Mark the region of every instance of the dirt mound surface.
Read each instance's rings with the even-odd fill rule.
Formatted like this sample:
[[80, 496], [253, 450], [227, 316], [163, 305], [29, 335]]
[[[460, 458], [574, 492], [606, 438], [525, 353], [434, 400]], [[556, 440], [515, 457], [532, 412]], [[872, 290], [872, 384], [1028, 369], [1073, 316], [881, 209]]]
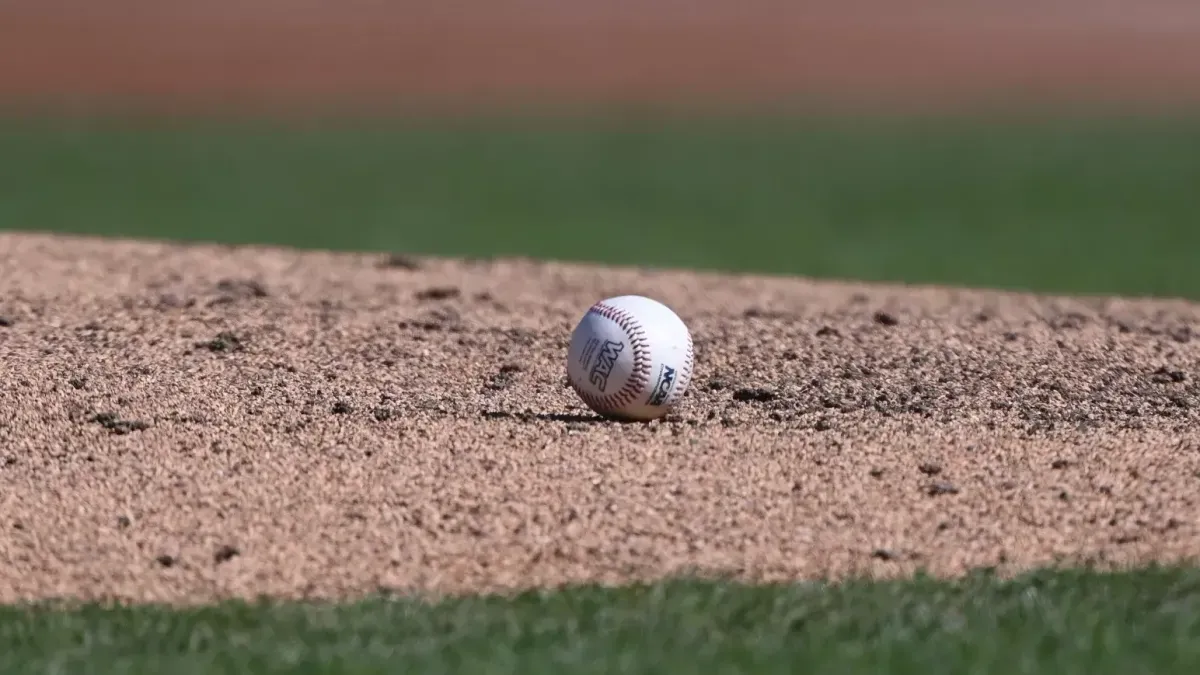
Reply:
[[[987, 565], [1005, 572], [1061, 561], [1106, 565], [1185, 558], [1200, 553], [1196, 501], [1200, 472], [1200, 306], [1182, 302], [1052, 298], [941, 289], [844, 285], [791, 279], [620, 269], [514, 260], [457, 261], [126, 242], [0, 234], [0, 560], [0, 601], [60, 596], [184, 602], [231, 596], [339, 596], [379, 590], [495, 590], [580, 581], [614, 582], [693, 572], [762, 580], [855, 574], [897, 575], [923, 568], [944, 576]], [[565, 381], [563, 359], [572, 324], [598, 298], [628, 292], [652, 295], [674, 306], [694, 330], [698, 362], [694, 387], [677, 413], [651, 425], [598, 421], [579, 402]]]

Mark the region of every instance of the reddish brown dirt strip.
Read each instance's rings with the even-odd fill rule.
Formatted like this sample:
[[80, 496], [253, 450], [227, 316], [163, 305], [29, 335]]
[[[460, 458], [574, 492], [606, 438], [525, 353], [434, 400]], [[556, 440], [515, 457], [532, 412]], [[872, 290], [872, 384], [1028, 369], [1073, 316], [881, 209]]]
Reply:
[[376, 108], [446, 112], [493, 106], [724, 106], [801, 105], [839, 108], [1064, 105], [1162, 106], [1200, 102], [1200, 8], [1187, 0], [1012, 2], [785, 2], [781, 0], [608, 2], [602, 3], [501, 0], [460, 3], [344, 1], [170, 3], [133, 0], [99, 3], [76, 0], [10, 0], [0, 4], [0, 101], [15, 109], [135, 109], [168, 112]]
[[[382, 257], [0, 235], [0, 601], [58, 596], [187, 602], [232, 596], [340, 596], [386, 588], [435, 591], [494, 590], [573, 581], [618, 581], [694, 571], [755, 579], [907, 573], [921, 567], [942, 575], [990, 565], [1006, 573], [1035, 565], [1085, 561], [1105, 566], [1194, 557], [1200, 550], [1196, 495], [1200, 469], [1200, 306], [1179, 302], [1051, 298], [943, 289], [864, 286], [513, 261], [400, 260], [389, 266]], [[650, 425], [597, 422], [565, 383], [563, 358], [573, 322], [598, 298], [628, 292], [650, 294], [674, 306], [694, 330], [698, 362], [694, 388], [676, 415]]]

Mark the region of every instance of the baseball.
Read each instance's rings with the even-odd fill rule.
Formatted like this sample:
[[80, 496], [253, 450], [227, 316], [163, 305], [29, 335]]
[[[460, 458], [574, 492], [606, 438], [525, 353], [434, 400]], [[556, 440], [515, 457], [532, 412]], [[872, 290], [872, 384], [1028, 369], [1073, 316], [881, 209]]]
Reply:
[[567, 358], [567, 376], [574, 390], [592, 410], [607, 417], [633, 421], [647, 421], [661, 417], [671, 410], [685, 393], [691, 381], [694, 357], [692, 340], [687, 326], [670, 308], [650, 298], [633, 295], [626, 295], [602, 300], [591, 307], [576, 326], [572, 335]]

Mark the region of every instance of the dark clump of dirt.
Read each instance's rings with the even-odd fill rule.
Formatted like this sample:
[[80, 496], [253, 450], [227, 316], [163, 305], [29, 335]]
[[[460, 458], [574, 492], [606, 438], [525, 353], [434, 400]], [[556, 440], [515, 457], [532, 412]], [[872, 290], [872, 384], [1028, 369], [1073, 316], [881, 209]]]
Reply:
[[245, 350], [245, 344], [241, 337], [231, 332], [225, 331], [218, 333], [213, 339], [196, 343], [196, 347], [208, 350], [214, 352], [235, 352]]
[[883, 311], [877, 311], [873, 316], [875, 323], [885, 326], [895, 326], [900, 324], [899, 319], [893, 314]]
[[880, 560], [887, 561], [897, 560], [900, 556], [898, 553], [890, 549], [880, 548], [874, 550], [872, 553], [872, 557]]
[[736, 389], [732, 395], [733, 400], [741, 402], [770, 402], [778, 399], [778, 394], [774, 391], [765, 388], [757, 387], [749, 387]]
[[497, 373], [491, 377], [484, 387], [487, 389], [497, 391], [508, 389], [516, 382], [518, 374], [522, 372], [523, 368], [516, 364], [506, 364], [501, 366]]
[[253, 279], [222, 279], [215, 285], [218, 295], [211, 304], [230, 304], [241, 300], [266, 298], [270, 295], [265, 285], [260, 281]]
[[396, 269], [401, 270], [416, 271], [422, 268], [421, 261], [417, 257], [400, 253], [392, 253], [383, 257], [379, 263], [379, 267], [385, 269]]
[[[608, 582], [703, 571], [752, 580], [910, 574], [956, 575], [981, 566], [1011, 572], [1063, 561], [1063, 552], [1120, 565], [1200, 557], [1200, 531], [1191, 515], [1200, 461], [1200, 343], [1181, 327], [1200, 325], [1200, 305], [1179, 301], [1054, 298], [960, 290], [824, 284], [794, 279], [614, 269], [497, 259], [481, 265], [449, 260], [398, 275], [353, 255], [203, 246], [172, 246], [0, 233], [0, 296], [54, 309], [63, 319], [24, 322], [2, 339], [9, 387], [0, 387], [0, 460], [6, 500], [0, 571], [0, 603], [53, 596], [185, 602], [231, 597], [342, 597], [387, 587], [444, 592], [499, 590], [573, 582]], [[563, 379], [571, 321], [615, 288], [653, 295], [686, 316], [698, 349], [693, 385], [670, 415], [647, 423], [609, 420], [588, 409]], [[217, 307], [201, 302], [164, 311], [144, 278], [254, 280], [273, 292], [268, 301], [243, 284], [216, 291], [241, 296]], [[429, 289], [487, 289], [490, 301], [435, 304]], [[238, 358], [179, 358], [179, 338], [212, 337], [197, 349]], [[178, 297], [212, 298], [212, 282], [179, 282]], [[886, 307], [890, 317], [921, 317], [882, 324], [867, 308]], [[232, 541], [253, 536], [253, 556]], [[265, 336], [249, 350], [246, 335]]]
[[0, 315], [0, 328], [7, 328], [11, 327], [15, 324], [14, 320], [6, 316]]
[[129, 420], [121, 419], [116, 413], [108, 412], [95, 414], [91, 420], [114, 434], [122, 435], [137, 431], [143, 431], [150, 427], [149, 423], [139, 420]]
[[1181, 371], [1169, 369], [1165, 367], [1161, 367], [1153, 373], [1152, 378], [1155, 382], [1164, 383], [1179, 383], [1184, 382], [1187, 378], [1186, 374]]
[[237, 547], [230, 545], [223, 545], [217, 549], [213, 557], [215, 563], [219, 565], [229, 561], [240, 555], [240, 551]]
[[441, 331], [452, 332], [462, 332], [461, 319], [461, 314], [452, 308], [448, 307], [422, 313], [419, 318], [411, 320], [403, 320], [397, 323], [399, 329], [413, 329], [428, 332], [437, 332]]
[[461, 294], [460, 288], [455, 287], [433, 287], [418, 291], [415, 295], [416, 299], [421, 300], [444, 300], [458, 298]]
[[943, 481], [940, 481], [929, 484], [926, 488], [926, 492], [931, 496], [953, 495], [959, 493], [959, 488], [955, 485], [951, 483]]

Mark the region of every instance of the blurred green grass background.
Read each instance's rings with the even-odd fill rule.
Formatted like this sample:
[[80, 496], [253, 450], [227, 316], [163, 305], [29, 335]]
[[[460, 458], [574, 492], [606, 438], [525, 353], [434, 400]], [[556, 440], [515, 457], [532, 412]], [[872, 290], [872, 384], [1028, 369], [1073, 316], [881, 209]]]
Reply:
[[766, 118], [755, 120], [616, 120], [444, 122], [370, 122], [281, 126], [254, 122], [8, 121], [0, 124], [0, 228], [456, 255], [515, 255], [904, 282], [954, 284], [1061, 292], [1200, 297], [1200, 121], [1168, 118], [983, 120]]

